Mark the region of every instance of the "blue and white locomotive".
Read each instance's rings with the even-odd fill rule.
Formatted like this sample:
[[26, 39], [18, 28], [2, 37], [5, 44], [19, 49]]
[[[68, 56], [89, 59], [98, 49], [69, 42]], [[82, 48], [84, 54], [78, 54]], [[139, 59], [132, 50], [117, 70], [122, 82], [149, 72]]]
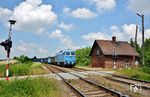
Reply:
[[33, 59], [34, 62], [38, 62], [52, 64], [60, 66], [68, 67], [72, 67], [75, 66], [76, 62], [76, 55], [74, 50], [66, 49], [68, 50], [64, 50], [59, 52], [53, 57], [39, 58]]
[[56, 54], [55, 59], [55, 64], [60, 66], [69, 67], [73, 67], [76, 63], [76, 56], [75, 51], [68, 49], [69, 50], [64, 50], [59, 52], [59, 53]]

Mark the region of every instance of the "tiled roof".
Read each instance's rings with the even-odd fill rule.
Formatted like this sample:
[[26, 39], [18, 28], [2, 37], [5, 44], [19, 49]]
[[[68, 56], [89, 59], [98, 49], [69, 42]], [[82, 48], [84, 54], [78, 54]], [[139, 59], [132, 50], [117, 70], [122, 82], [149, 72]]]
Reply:
[[104, 55], [113, 55], [114, 54], [114, 50], [115, 51], [117, 55], [121, 55], [134, 56], [132, 55], [138, 56], [138, 54], [134, 48], [127, 42], [123, 41], [117, 41], [115, 45], [111, 40], [97, 40], [93, 43], [97, 43], [98, 45], [101, 49]]

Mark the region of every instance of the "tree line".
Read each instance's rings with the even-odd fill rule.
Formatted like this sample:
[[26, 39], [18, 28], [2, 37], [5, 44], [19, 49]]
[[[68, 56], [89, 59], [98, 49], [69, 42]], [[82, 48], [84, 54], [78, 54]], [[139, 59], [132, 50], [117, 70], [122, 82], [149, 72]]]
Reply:
[[[144, 58], [145, 62], [144, 66], [146, 66], [150, 67], [150, 37], [148, 40], [147, 38], [144, 42]], [[131, 37], [130, 44], [133, 48], [134, 46], [136, 50], [139, 54], [139, 61], [141, 65], [142, 63], [142, 47], [138, 44], [132, 41], [132, 39]]]

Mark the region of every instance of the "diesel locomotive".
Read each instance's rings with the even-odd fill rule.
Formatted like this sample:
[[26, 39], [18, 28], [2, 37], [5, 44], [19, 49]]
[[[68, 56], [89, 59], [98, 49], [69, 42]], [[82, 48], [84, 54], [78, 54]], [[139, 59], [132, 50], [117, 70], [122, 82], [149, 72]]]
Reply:
[[76, 62], [76, 55], [74, 50], [66, 49], [68, 50], [63, 50], [57, 53], [54, 57], [40, 58], [39, 58], [33, 61], [39, 62], [51, 64], [58, 65], [58, 66], [71, 67], [75, 66]]

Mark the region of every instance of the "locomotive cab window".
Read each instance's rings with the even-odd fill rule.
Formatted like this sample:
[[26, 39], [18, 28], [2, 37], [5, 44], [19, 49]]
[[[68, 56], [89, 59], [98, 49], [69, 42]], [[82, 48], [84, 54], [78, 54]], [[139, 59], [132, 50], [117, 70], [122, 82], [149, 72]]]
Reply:
[[70, 52], [66, 52], [66, 55], [70, 55]]
[[71, 52], [71, 55], [75, 55], [75, 52]]

